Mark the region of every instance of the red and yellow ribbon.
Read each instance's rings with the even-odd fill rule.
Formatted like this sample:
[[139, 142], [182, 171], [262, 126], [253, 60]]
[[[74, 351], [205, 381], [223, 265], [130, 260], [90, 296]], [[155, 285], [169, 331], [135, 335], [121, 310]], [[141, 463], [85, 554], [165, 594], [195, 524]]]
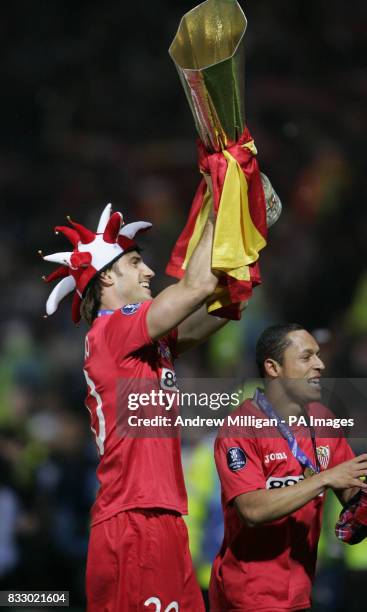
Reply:
[[[203, 178], [195, 195], [186, 225], [175, 246], [166, 269], [167, 273], [178, 278], [182, 277], [192, 254], [200, 239], [211, 208], [213, 207], [216, 218], [212, 257], [212, 269], [221, 273], [220, 280], [215, 295], [208, 305], [208, 312], [229, 318], [239, 319], [239, 302], [249, 300], [254, 286], [260, 283], [260, 275], [258, 263], [260, 250], [266, 246], [266, 206], [260, 173], [256, 157], [256, 149], [247, 127], [238, 142], [219, 153], [208, 153], [199, 141], [199, 163], [200, 171], [207, 179]], [[206, 185], [209, 181], [211, 188]]]

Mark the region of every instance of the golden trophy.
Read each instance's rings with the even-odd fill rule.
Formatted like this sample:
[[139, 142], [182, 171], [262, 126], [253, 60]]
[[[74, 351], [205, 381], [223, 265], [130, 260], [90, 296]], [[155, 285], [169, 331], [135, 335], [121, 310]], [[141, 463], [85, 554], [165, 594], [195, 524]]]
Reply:
[[258, 261], [260, 250], [266, 246], [267, 228], [277, 220], [281, 211], [281, 204], [267, 177], [260, 173], [256, 158], [256, 149], [245, 122], [244, 91], [244, 48], [247, 20], [237, 0], [207, 0], [183, 16], [176, 35], [168, 51], [176, 67], [193, 115], [199, 138], [199, 166], [203, 179], [195, 196], [187, 223], [176, 245], [166, 271], [177, 277], [183, 276], [188, 260], [200, 237], [212, 205], [216, 216], [216, 224], [213, 248], [212, 269], [221, 273], [220, 282], [216, 297], [209, 306], [210, 313], [239, 318], [239, 302], [249, 299], [253, 287], [260, 282]]

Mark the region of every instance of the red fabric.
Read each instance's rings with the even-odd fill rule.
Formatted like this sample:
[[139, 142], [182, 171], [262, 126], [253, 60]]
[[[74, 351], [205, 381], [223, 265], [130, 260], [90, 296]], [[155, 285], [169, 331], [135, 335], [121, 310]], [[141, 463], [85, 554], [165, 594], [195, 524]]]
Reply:
[[69, 240], [74, 247], [75, 248], [79, 242], [80, 241], [80, 237], [77, 231], [76, 230], [66, 226], [56, 226], [55, 229], [55, 233], [63, 233], [65, 237]]
[[69, 222], [77, 232], [79, 234], [81, 242], [84, 244], [88, 244], [94, 240], [95, 238], [95, 234], [91, 231], [82, 225], [73, 221], [69, 218], [68, 217]]
[[80, 315], [80, 311], [82, 299], [81, 300], [80, 296], [76, 290], [74, 293], [72, 304], [72, 319], [75, 324], [79, 324], [81, 316]]
[[[247, 127], [238, 142], [228, 147], [228, 152], [239, 162], [248, 182], [248, 197], [250, 214], [254, 225], [265, 238], [267, 234], [265, 199], [257, 159], [248, 148], [243, 148], [244, 144], [253, 140]], [[185, 271], [181, 269], [186, 256], [188, 244], [192, 235], [198, 215], [202, 205], [206, 189], [206, 182], [202, 178], [192, 204], [187, 222], [175, 245], [166, 269], [166, 273], [177, 278], [183, 278]], [[223, 275], [219, 283], [227, 288], [231, 304], [212, 313], [216, 316], [223, 316], [224, 318], [237, 319], [241, 318], [238, 302], [246, 301], [251, 297], [253, 288], [261, 283], [260, 270], [258, 262], [249, 266], [250, 276], [250, 281], [239, 281], [227, 275]], [[208, 153], [200, 140], [198, 146], [200, 171], [210, 175], [213, 187], [214, 211], [217, 215], [219, 207], [221, 194], [227, 170], [227, 161], [222, 153]]]
[[74, 251], [70, 257], [70, 264], [71, 270], [76, 270], [79, 268], [83, 268], [87, 267], [91, 264], [92, 258], [91, 254], [88, 252], [82, 252]]
[[[131, 411], [128, 406], [128, 393], [148, 390], [147, 386], [165, 390], [169, 372], [171, 380], [174, 375], [173, 364], [177, 334], [177, 330], [156, 342], [151, 341], [147, 331], [146, 314], [152, 302], [150, 300], [141, 304], [128, 305], [95, 320], [86, 338], [85, 370], [88, 387], [86, 405], [91, 415], [91, 427], [96, 433], [98, 443], [104, 424], [105, 434], [97, 475], [100, 485], [92, 512], [92, 525], [103, 521], [120, 511], [136, 508], [162, 508], [183, 514], [187, 513], [187, 499], [182, 469], [180, 439], [169, 430], [166, 436], [147, 437], [153, 430], [139, 431], [133, 428], [127, 429], [127, 418], [132, 415], [140, 417], [145, 416], [143, 407]], [[155, 410], [163, 415], [171, 415], [162, 406]]]
[[[98, 272], [91, 264], [87, 267], [81, 265], [80, 267], [76, 267], [76, 269], [70, 268], [70, 274], [74, 277], [78, 291], [82, 295], [90, 281], [95, 277]], [[78, 323], [80, 319], [80, 314], [78, 314], [77, 320], [73, 317], [73, 322]], [[86, 255], [90, 255], [88, 252]]]
[[63, 278], [69, 275], [69, 268], [66, 266], [61, 266], [57, 268], [54, 271], [48, 275], [44, 277], [44, 281], [48, 283], [57, 279]]
[[183, 520], [180, 516], [171, 513], [148, 510], [124, 511], [91, 529], [88, 553], [86, 580], [87, 602], [87, 612], [127, 612], [142, 610], [154, 612], [158, 610], [180, 610], [180, 612], [204, 612], [205, 608], [199, 586], [196, 580], [189, 551], [187, 529]]
[[197, 217], [200, 211], [207, 186], [205, 180], [202, 179], [196, 192], [192, 203], [188, 219], [186, 224], [176, 243], [166, 268], [166, 273], [177, 278], [182, 278], [186, 271], [181, 268], [186, 256], [187, 247], [194, 229]]
[[[247, 127], [246, 127], [238, 142], [228, 147], [227, 150], [239, 163], [246, 177], [248, 188], [249, 207], [252, 220], [260, 233], [265, 237], [267, 236], [266, 213], [266, 205], [258, 163], [256, 158], [249, 149], [243, 146], [247, 143], [253, 140]], [[212, 179], [214, 200], [214, 207], [216, 214], [218, 211], [220, 198], [227, 170], [227, 161], [222, 153], [208, 153], [200, 140], [198, 144], [199, 156], [199, 166], [201, 171], [210, 174]]]
[[122, 214], [119, 212], [114, 212], [111, 216], [108, 222], [104, 231], [103, 236], [104, 241], [113, 244], [117, 241], [119, 231], [120, 231], [123, 219], [122, 218]]
[[[310, 607], [310, 597], [316, 562], [317, 546], [320, 534], [324, 495], [318, 496], [297, 511], [282, 519], [255, 527], [249, 527], [240, 519], [233, 505], [233, 499], [242, 494], [259, 489], [279, 488], [294, 485], [303, 478], [302, 468], [289, 449], [288, 445], [276, 428], [256, 429], [247, 426], [222, 430], [215, 443], [215, 459], [221, 482], [225, 528], [224, 541], [213, 565], [210, 587], [211, 612], [221, 612], [225, 610], [247, 610], [245, 612], [298, 610]], [[344, 438], [324, 437], [316, 429], [316, 447], [326, 447], [328, 451], [328, 461], [324, 462], [323, 469], [332, 467], [342, 462], [353, 458], [354, 454]], [[296, 426], [293, 430], [300, 447], [311, 460], [315, 461], [313, 447], [308, 428]], [[230, 416], [240, 415], [264, 418], [264, 414], [248, 400]], [[311, 404], [308, 413], [318, 417], [330, 418], [330, 412], [319, 404]], [[244, 460], [235, 464], [231, 463], [232, 452]]]
[[132, 250], [134, 248], [138, 248], [136, 241], [125, 236], [119, 235], [117, 239], [117, 242], [121, 248], [125, 251], [128, 249]]
[[341, 513], [335, 527], [335, 532], [338, 539], [350, 544], [355, 544], [361, 542], [367, 535], [367, 495], [364, 490], [360, 490], [358, 494], [356, 495], [346, 504]]

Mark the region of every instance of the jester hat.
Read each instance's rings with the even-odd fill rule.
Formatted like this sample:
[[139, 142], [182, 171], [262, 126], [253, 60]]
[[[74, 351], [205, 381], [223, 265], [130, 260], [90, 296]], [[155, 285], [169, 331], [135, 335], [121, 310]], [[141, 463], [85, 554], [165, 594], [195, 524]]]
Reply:
[[46, 304], [47, 315], [52, 315], [57, 309], [62, 299], [75, 290], [72, 306], [72, 318], [75, 323], [80, 322], [80, 306], [90, 282], [104, 269], [109, 266], [127, 251], [138, 247], [135, 239], [135, 235], [150, 228], [152, 223], [140, 221], [124, 225], [122, 212], [115, 212], [111, 215], [111, 204], [107, 204], [100, 218], [96, 233], [73, 221], [67, 217], [71, 227], [65, 226], [55, 226], [55, 234], [63, 233], [73, 245], [73, 251], [56, 253], [45, 256], [40, 252], [44, 260], [62, 264], [49, 275], [43, 278], [47, 283], [62, 278], [50, 294]]

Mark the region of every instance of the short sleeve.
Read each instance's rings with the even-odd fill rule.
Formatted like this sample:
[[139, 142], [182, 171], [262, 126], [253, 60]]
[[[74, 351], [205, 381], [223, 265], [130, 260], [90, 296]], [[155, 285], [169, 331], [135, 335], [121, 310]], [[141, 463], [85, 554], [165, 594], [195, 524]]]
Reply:
[[[325, 466], [319, 456], [321, 465], [324, 469], [333, 467], [341, 463], [354, 458], [355, 454], [349, 445], [344, 435], [342, 427], [337, 429], [330, 425], [316, 426], [315, 431], [318, 450], [326, 463]], [[335, 414], [327, 407], [319, 403], [311, 403], [309, 414], [315, 419], [319, 418], [322, 420], [333, 422], [336, 418]]]
[[152, 299], [143, 303], [126, 305], [114, 312], [110, 317], [105, 329], [105, 341], [112, 354], [115, 359], [122, 359], [140, 349], [146, 345], [152, 344], [152, 340], [149, 335], [147, 327], [147, 313], [152, 303]]
[[258, 452], [256, 440], [245, 438], [238, 439], [223, 437], [218, 437], [215, 443], [215, 460], [222, 487], [222, 492], [223, 500], [225, 505], [229, 504], [234, 498], [241, 494], [260, 489], [266, 489], [266, 482], [261, 460]]

